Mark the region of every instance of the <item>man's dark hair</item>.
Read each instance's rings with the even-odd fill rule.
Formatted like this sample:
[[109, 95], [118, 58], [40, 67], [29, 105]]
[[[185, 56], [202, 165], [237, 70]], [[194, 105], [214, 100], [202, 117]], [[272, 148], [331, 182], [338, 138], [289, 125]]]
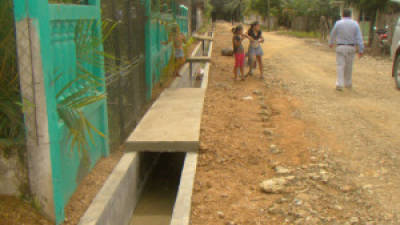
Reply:
[[347, 17], [347, 18], [352, 16], [352, 11], [349, 9], [344, 9], [343, 12], [343, 17]]

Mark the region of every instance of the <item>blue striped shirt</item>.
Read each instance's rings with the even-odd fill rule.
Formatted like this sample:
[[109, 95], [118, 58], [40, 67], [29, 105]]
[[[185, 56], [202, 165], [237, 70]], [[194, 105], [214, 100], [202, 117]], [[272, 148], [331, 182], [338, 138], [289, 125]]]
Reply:
[[337, 45], [358, 45], [359, 47], [359, 52], [363, 54], [364, 48], [363, 38], [362, 36], [360, 27], [357, 22], [353, 20], [350, 18], [344, 18], [341, 20], [337, 21], [333, 29], [332, 30], [329, 43], [333, 45], [335, 41]]

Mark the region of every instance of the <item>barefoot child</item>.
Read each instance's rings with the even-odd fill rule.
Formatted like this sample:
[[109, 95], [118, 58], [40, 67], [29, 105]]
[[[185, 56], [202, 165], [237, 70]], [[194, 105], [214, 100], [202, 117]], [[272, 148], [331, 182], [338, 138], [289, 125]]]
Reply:
[[263, 68], [262, 57], [264, 53], [260, 44], [264, 43], [264, 39], [262, 35], [262, 31], [261, 30], [260, 25], [258, 22], [254, 22], [248, 31], [247, 35], [250, 41], [249, 50], [248, 49], [249, 65], [249, 70], [248, 75], [252, 75], [253, 68], [257, 67], [256, 66], [257, 61], [258, 62], [260, 71], [260, 78], [263, 78]]
[[237, 75], [240, 70], [241, 81], [242, 80], [243, 82], [244, 78], [244, 69], [245, 55], [244, 48], [242, 44], [242, 42], [245, 37], [243, 34], [243, 28], [240, 24], [238, 26], [232, 29], [232, 31], [234, 34], [232, 41], [233, 43], [233, 51], [235, 58], [234, 75], [234, 79], [237, 80]]
[[174, 68], [176, 77], [177, 76], [182, 76], [179, 74], [179, 70], [181, 67], [185, 62], [185, 56], [184, 51], [183, 44], [186, 43], [186, 38], [180, 31], [180, 29], [178, 25], [174, 25], [171, 32], [170, 33], [168, 38], [168, 42], [164, 42], [163, 44], [167, 44], [172, 41], [173, 42], [175, 59], [175, 68]]

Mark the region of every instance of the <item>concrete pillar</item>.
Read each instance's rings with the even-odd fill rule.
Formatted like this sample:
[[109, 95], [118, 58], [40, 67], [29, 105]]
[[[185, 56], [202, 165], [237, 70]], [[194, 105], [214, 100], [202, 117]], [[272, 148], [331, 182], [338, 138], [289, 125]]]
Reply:
[[202, 17], [202, 8], [200, 7], [196, 7], [196, 15], [197, 27], [196, 31], [197, 30], [201, 28], [203, 24]]
[[24, 112], [26, 132], [26, 140], [29, 178], [30, 188], [35, 200], [40, 206], [45, 215], [52, 220], [55, 221], [54, 201], [53, 190], [52, 169], [50, 151], [50, 147], [46, 99], [41, 56], [39, 36], [37, 32], [36, 27], [30, 19], [26, 18], [16, 21], [16, 34], [17, 44], [18, 64], [20, 79], [21, 93], [24, 100], [24, 104], [29, 106]]

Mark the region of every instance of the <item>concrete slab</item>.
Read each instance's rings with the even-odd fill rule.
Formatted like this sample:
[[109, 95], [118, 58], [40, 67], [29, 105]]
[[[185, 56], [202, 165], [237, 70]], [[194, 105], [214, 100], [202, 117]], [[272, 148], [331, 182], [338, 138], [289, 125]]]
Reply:
[[127, 151], [143, 151], [166, 152], [189, 152], [198, 151], [199, 147], [200, 124], [204, 101], [205, 93], [205, 89], [199, 88], [181, 88], [177, 89], [166, 89], [159, 98], [148, 111], [135, 130], [127, 140], [126, 145]]

